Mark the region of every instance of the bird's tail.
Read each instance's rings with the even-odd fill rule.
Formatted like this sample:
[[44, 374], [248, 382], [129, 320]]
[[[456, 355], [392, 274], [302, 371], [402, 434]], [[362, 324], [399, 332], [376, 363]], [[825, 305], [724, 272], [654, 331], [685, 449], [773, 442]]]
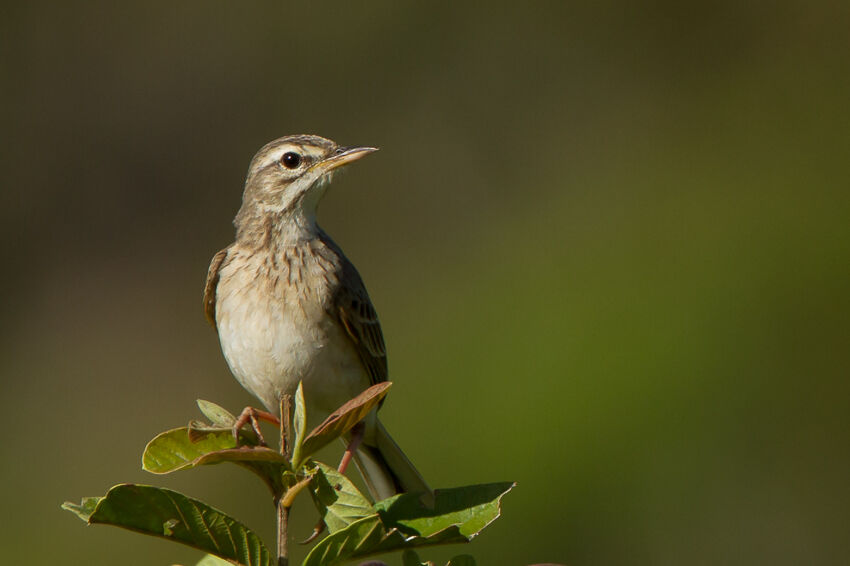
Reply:
[[390, 497], [398, 493], [423, 493], [422, 501], [429, 505], [433, 503], [433, 492], [419, 472], [388, 433], [380, 421], [376, 419], [375, 435], [373, 440], [374, 444], [363, 442], [354, 455], [354, 460], [364, 479], [368, 489], [373, 498], [377, 501]]

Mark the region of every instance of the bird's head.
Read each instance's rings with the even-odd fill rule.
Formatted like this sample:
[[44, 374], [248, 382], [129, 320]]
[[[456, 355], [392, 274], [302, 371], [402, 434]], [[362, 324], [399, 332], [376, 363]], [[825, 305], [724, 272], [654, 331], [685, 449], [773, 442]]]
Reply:
[[335, 170], [377, 150], [373, 147], [343, 147], [328, 139], [313, 135], [293, 135], [277, 139], [263, 146], [252, 159], [246, 181], [242, 208], [236, 219], [237, 226], [251, 218], [283, 213], [313, 219], [319, 202], [324, 194]]

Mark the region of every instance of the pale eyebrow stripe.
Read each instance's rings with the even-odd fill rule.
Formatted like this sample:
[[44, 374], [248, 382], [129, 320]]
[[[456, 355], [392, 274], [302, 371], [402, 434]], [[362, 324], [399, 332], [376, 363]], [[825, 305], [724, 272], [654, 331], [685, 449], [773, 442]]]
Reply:
[[264, 170], [277, 164], [284, 153], [291, 151], [297, 152], [298, 153], [311, 162], [315, 162], [318, 158], [318, 157], [306, 149], [304, 145], [291, 142], [285, 145], [277, 147], [268, 151], [262, 158], [259, 170]]
[[278, 147], [271, 150], [264, 157], [262, 162], [263, 164], [261, 168], [265, 168], [279, 161], [283, 154], [289, 151], [303, 151], [302, 147], [292, 144]]

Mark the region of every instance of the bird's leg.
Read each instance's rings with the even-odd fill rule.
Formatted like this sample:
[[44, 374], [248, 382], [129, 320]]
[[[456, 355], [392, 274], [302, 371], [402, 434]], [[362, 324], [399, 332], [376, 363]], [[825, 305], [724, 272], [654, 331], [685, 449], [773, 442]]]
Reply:
[[351, 437], [344, 454], [338, 467], [338, 472], [344, 474], [353, 456], [363, 439], [365, 428], [364, 422], [360, 422], [351, 429]]
[[250, 421], [252, 427], [258, 438], [260, 445], [267, 446], [259, 426], [259, 421], [262, 420], [280, 426], [280, 421], [276, 416], [271, 413], [250, 406], [244, 408], [237, 419], [232, 428], [234, 439], [238, 442], [238, 431]]

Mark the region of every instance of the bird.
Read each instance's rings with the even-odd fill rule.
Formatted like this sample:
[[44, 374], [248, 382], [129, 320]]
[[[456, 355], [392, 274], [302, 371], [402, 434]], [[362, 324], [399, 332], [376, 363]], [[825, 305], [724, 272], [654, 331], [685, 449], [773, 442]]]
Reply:
[[[338, 169], [378, 150], [371, 146], [343, 146], [318, 135], [289, 135], [270, 142], [257, 151], [250, 163], [240, 208], [234, 220], [236, 240], [214, 256], [209, 267], [203, 299], [206, 317], [217, 331], [224, 357], [236, 380], [272, 413], [279, 416], [281, 396], [293, 394], [302, 382], [309, 430], [346, 402], [372, 385], [388, 380], [386, 350], [379, 319], [359, 272], [339, 247], [317, 223], [317, 208]], [[352, 456], [373, 499], [378, 501], [402, 492], [431, 494], [429, 486], [379, 420], [376, 408], [363, 419], [359, 430], [363, 437]]]

